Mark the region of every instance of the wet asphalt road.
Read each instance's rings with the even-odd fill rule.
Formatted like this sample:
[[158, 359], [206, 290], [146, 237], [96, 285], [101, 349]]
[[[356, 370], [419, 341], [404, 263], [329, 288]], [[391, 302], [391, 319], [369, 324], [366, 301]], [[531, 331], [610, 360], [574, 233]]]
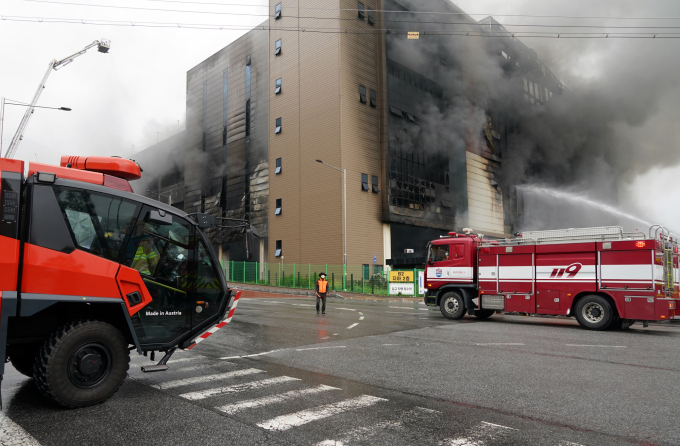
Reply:
[[167, 372], [143, 374], [138, 368], [149, 360], [134, 354], [128, 379], [119, 392], [106, 403], [78, 410], [62, 410], [41, 398], [31, 381], [9, 367], [3, 383], [3, 412], [0, 416], [0, 445], [176, 445], [218, 444], [269, 445], [539, 445], [554, 446], [642, 444], [649, 445], [680, 445], [680, 360], [677, 353], [680, 339], [680, 325], [633, 326], [629, 331], [593, 332], [582, 330], [572, 319], [496, 316], [486, 322], [467, 317], [461, 321], [446, 321], [437, 310], [412, 302], [329, 299], [326, 316], [316, 316], [313, 299], [250, 293], [241, 299], [232, 323], [192, 350], [174, 354]]

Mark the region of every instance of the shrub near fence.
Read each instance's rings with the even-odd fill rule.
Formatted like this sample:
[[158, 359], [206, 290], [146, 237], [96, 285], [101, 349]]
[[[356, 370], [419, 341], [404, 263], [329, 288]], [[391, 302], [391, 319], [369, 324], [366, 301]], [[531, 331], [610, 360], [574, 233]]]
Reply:
[[[331, 291], [345, 291], [355, 293], [389, 296], [389, 272], [384, 272], [369, 274], [363, 265], [348, 265], [345, 273], [343, 265], [288, 264], [284, 263], [221, 261], [222, 269], [228, 282], [254, 284], [302, 289], [314, 289], [318, 275], [322, 272], [326, 273]], [[419, 296], [418, 275], [421, 270], [416, 269], [407, 271], [413, 271], [415, 296]]]

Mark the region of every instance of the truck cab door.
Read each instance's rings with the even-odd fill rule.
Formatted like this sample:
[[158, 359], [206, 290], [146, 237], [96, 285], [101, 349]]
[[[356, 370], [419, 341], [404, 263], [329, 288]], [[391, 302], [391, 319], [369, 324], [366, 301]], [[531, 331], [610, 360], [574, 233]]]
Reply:
[[196, 253], [196, 277], [193, 288], [194, 294], [193, 314], [192, 319], [192, 331], [200, 330], [217, 321], [225, 302], [226, 297], [219, 268], [216, 263], [216, 259], [211, 254], [208, 245], [202, 237], [197, 236]]

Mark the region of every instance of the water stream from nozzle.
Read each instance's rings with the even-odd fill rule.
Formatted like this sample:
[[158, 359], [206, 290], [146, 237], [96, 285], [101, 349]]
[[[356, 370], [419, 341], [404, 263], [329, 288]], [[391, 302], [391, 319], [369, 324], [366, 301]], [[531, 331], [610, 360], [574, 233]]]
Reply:
[[653, 224], [632, 214], [623, 211], [613, 206], [600, 201], [594, 200], [584, 195], [572, 192], [568, 192], [551, 188], [533, 185], [519, 185], [516, 188], [525, 192], [537, 194], [558, 200], [562, 200], [576, 205], [587, 206], [595, 210], [605, 212], [618, 217], [624, 218], [628, 220], [639, 222], [647, 226], [641, 228], [644, 232]]

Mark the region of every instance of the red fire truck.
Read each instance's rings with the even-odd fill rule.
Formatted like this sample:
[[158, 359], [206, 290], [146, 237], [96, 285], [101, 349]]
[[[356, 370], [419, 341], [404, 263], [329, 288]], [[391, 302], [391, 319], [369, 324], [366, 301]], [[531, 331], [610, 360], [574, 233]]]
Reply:
[[204, 214], [188, 215], [177, 209], [135, 194], [127, 181], [141, 178], [141, 168], [133, 161], [117, 158], [64, 156], [60, 167], [31, 162], [24, 177], [24, 161], [0, 158], [0, 363], [0, 380], [7, 360], [21, 373], [33, 377], [42, 394], [62, 406], [73, 408], [103, 402], [117, 391], [127, 374], [131, 349], [153, 358], [156, 351], [166, 353], [157, 366], [145, 367], [142, 371], [162, 371], [174, 350], [190, 347], [227, 323], [225, 316], [231, 317], [238, 295], [231, 296], [211, 245], [200, 230], [214, 224], [214, 219]]
[[586, 329], [600, 330], [628, 327], [636, 321], [642, 322], [670, 320], [680, 316], [679, 299], [678, 246], [665, 227], [653, 226], [648, 233], [625, 233], [620, 226], [525, 232], [512, 239], [486, 240], [474, 235], [453, 233], [428, 243], [425, 304], [439, 306], [445, 318], [459, 319], [468, 314], [484, 319], [496, 313], [572, 316]]

